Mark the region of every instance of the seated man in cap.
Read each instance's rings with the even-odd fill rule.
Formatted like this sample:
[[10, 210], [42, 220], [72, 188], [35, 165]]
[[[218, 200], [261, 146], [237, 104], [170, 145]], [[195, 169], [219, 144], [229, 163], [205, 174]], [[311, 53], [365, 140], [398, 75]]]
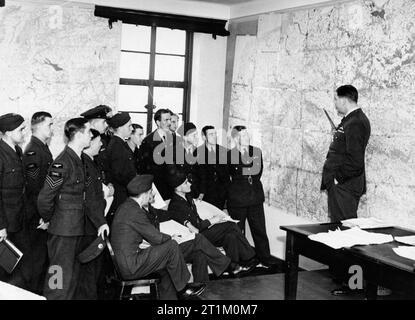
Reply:
[[222, 216], [215, 216], [210, 219], [202, 220], [199, 216], [193, 199], [190, 194], [191, 190], [191, 183], [189, 182], [185, 173], [178, 170], [175, 174], [169, 176], [169, 184], [175, 191], [169, 204], [168, 208], [171, 212], [175, 220], [189, 228], [191, 232], [200, 233], [206, 237], [212, 244], [218, 247], [223, 247], [227, 255], [231, 260], [233, 265], [232, 269], [239, 270], [235, 266], [242, 265], [242, 270], [246, 272], [253, 270], [257, 263], [255, 256], [255, 252], [252, 248], [236, 223], [223, 220]]
[[107, 178], [114, 186], [115, 190], [113, 203], [110, 209], [110, 213], [114, 213], [119, 206], [128, 198], [127, 189], [127, 185], [137, 174], [137, 170], [135, 164], [134, 155], [126, 141], [131, 135], [132, 131], [132, 122], [129, 114], [124, 112], [119, 112], [110, 119], [108, 121], [109, 126], [114, 130], [114, 134], [111, 139], [107, 149], [107, 159], [108, 167]]
[[[161, 277], [160, 292], [161, 299], [177, 299], [177, 294], [181, 297], [185, 298], [193, 295], [199, 295], [205, 288], [205, 284], [187, 284], [190, 278], [190, 274], [187, 268], [186, 263], [177, 241], [176, 236], [171, 237], [168, 235], [161, 233], [152, 225], [144, 208], [148, 206], [149, 202], [152, 198], [152, 191], [153, 175], [141, 175], [135, 177], [127, 186], [130, 196], [117, 210], [112, 226], [112, 234], [111, 239], [117, 263], [122, 276], [125, 280], [140, 278], [152, 273], [159, 272]], [[145, 239], [151, 246], [145, 248], [142, 246]]]
[[24, 140], [24, 136], [23, 132], [25, 128], [23, 117], [17, 114], [8, 113], [0, 117], [0, 131], [2, 134], [0, 141], [0, 243], [7, 238], [12, 242], [24, 253], [24, 257], [13, 272], [11, 278], [0, 266], [0, 280], [22, 287], [27, 289], [27, 282], [30, 278], [30, 274], [27, 269], [25, 244], [27, 243], [27, 235], [23, 227], [23, 221], [26, 209], [24, 199], [26, 182], [22, 160], [22, 151], [19, 146]]

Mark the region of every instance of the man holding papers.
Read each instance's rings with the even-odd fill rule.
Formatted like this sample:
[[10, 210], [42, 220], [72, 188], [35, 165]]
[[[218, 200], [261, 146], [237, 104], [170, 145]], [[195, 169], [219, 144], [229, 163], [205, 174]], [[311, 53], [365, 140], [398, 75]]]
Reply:
[[255, 252], [239, 228], [236, 223], [227, 221], [224, 217], [220, 215], [214, 216], [209, 219], [202, 220], [198, 214], [194, 201], [190, 195], [191, 189], [191, 183], [189, 182], [185, 173], [178, 170], [175, 174], [169, 176], [169, 184], [175, 191], [169, 204], [169, 211], [171, 211], [175, 220], [188, 227], [191, 232], [200, 233], [206, 237], [212, 244], [218, 247], [223, 247], [227, 256], [231, 259], [234, 266], [239, 265], [245, 265], [245, 271], [251, 271], [256, 265]]

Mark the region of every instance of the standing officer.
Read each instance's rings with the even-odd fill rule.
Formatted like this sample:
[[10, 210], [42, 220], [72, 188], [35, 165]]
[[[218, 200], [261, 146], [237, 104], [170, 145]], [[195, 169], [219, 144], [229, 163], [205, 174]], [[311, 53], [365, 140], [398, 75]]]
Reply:
[[74, 299], [79, 282], [80, 264], [77, 257], [81, 250], [82, 240], [85, 233], [85, 226], [86, 220], [85, 216], [86, 182], [83, 163], [81, 159], [82, 151], [90, 145], [91, 139], [90, 125], [85, 118], [75, 118], [66, 122], [64, 129], [65, 136], [68, 140], [67, 146], [51, 165], [44, 185], [39, 194], [38, 201], [38, 210], [45, 223], [50, 223], [48, 230], [49, 235], [48, 242], [49, 269], [45, 279], [44, 294], [49, 300], [63, 300]]
[[99, 167], [104, 182], [108, 184], [108, 182], [105, 176], [105, 172], [108, 171], [108, 167], [106, 150], [108, 146], [110, 140], [110, 136], [108, 133], [108, 126], [107, 121], [112, 117], [113, 113], [111, 108], [105, 105], [100, 105], [88, 110], [81, 114], [81, 116], [90, 121], [91, 128], [96, 130], [100, 133], [102, 145], [98, 155], [96, 155], [95, 160]]
[[362, 195], [366, 193], [365, 160], [365, 151], [369, 140], [371, 129], [369, 120], [358, 105], [358, 92], [356, 88], [350, 85], [340, 86], [336, 91], [335, 100], [335, 107], [339, 115], [344, 116], [340, 124], [336, 129], [333, 136], [333, 140], [330, 146], [324, 166], [323, 170], [321, 190], [328, 190], [328, 204], [329, 216], [332, 222], [337, 222], [348, 219], [357, 218], [357, 212], [360, 199]]
[[277, 259], [271, 256], [268, 237], [267, 238], [264, 210], [263, 204], [265, 199], [263, 187], [260, 179], [262, 174], [263, 166], [262, 152], [259, 148], [251, 146], [249, 135], [245, 126], [235, 126], [232, 130], [232, 136], [236, 146], [228, 152], [229, 171], [231, 179], [228, 194], [227, 206], [229, 214], [235, 219], [240, 221], [239, 226], [244, 232], [246, 218], [249, 224], [255, 246], [257, 257], [264, 266], [271, 266], [277, 263]]
[[227, 162], [227, 149], [217, 144], [217, 132], [213, 126], [205, 126], [202, 130], [202, 136], [205, 143], [199, 147], [197, 152], [198, 156], [198, 165], [199, 189], [200, 191], [199, 200], [203, 200], [217, 207], [222, 210], [224, 209], [227, 196], [227, 190], [229, 186], [230, 179]]
[[[17, 114], [10, 113], [0, 116], [0, 131], [2, 134], [0, 141], [0, 242], [8, 238], [25, 256], [27, 252], [26, 248], [27, 242], [23, 222], [25, 211], [25, 195], [26, 183], [25, 172], [22, 160], [22, 151], [18, 144], [23, 143], [25, 126], [23, 117]], [[30, 274], [27, 269], [26, 257], [24, 257], [17, 266], [10, 278], [0, 266], [0, 280], [9, 282], [14, 285], [21, 287], [26, 288]]]
[[32, 137], [24, 152], [23, 161], [27, 178], [27, 208], [25, 222], [25, 226], [29, 241], [28, 243], [29, 247], [26, 257], [31, 269], [31, 275], [29, 284], [29, 290], [41, 295], [43, 290], [44, 278], [47, 271], [47, 231], [48, 224], [45, 224], [43, 220], [40, 216], [37, 209], [37, 201], [39, 193], [44, 184], [49, 168], [53, 161], [52, 155], [47, 144], [50, 140], [52, 136], [52, 127], [53, 123], [51, 114], [46, 112], [36, 112], [32, 117], [31, 121]]

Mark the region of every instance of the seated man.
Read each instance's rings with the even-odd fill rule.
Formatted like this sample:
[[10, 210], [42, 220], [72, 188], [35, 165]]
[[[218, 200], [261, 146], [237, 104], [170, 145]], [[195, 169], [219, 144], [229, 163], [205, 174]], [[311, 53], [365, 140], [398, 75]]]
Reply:
[[[129, 280], [140, 278], [155, 272], [159, 273], [161, 277], [160, 292], [160, 298], [164, 300], [172, 300], [197, 295], [203, 292], [206, 284], [187, 284], [190, 278], [190, 274], [176, 238], [161, 233], [150, 223], [146, 212], [143, 208], [148, 205], [152, 191], [153, 175], [142, 175], [134, 177], [127, 187], [130, 196], [118, 209], [115, 215], [112, 226], [112, 234], [111, 238], [116, 260], [123, 278]], [[143, 240], [146, 240], [150, 245], [148, 248], [142, 248]]]
[[175, 191], [169, 204], [168, 208], [171, 212], [175, 220], [189, 228], [191, 232], [200, 233], [204, 236], [214, 245], [218, 247], [223, 247], [227, 255], [231, 259], [234, 270], [236, 265], [244, 265], [246, 272], [250, 271], [256, 266], [257, 262], [255, 258], [255, 252], [252, 248], [236, 223], [227, 221], [226, 223], [221, 216], [215, 216], [210, 219], [202, 220], [198, 214], [194, 201], [190, 195], [191, 189], [191, 184], [188, 180], [184, 172], [178, 171], [174, 174], [169, 176], [169, 184]]

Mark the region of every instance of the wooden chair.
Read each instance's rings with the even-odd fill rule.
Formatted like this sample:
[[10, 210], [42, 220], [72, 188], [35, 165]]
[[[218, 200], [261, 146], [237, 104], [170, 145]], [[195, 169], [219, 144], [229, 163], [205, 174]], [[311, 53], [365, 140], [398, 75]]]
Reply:
[[[114, 269], [114, 275], [111, 279], [111, 282], [116, 284], [120, 289], [119, 300], [123, 300], [125, 298], [131, 300], [135, 297], [147, 297], [151, 299], [154, 296], [157, 301], [159, 298], [159, 292], [158, 285], [160, 282], [160, 276], [155, 273], [150, 274], [145, 277], [137, 279], [131, 280], [126, 280], [122, 278], [115, 256], [113, 249], [110, 242], [108, 238], [106, 238], [106, 244], [110, 254], [113, 263]], [[146, 294], [142, 294], [134, 295], [131, 292], [134, 287], [150, 287], [150, 295]]]

